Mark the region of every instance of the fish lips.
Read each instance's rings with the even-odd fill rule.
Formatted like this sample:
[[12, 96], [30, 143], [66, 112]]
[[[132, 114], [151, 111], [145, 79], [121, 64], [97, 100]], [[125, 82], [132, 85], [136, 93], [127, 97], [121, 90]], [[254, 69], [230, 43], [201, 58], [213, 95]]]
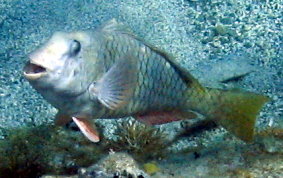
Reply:
[[39, 79], [47, 75], [48, 69], [43, 66], [32, 61], [28, 61], [24, 68], [23, 76], [24, 75], [26, 79], [31, 80], [31, 81]]

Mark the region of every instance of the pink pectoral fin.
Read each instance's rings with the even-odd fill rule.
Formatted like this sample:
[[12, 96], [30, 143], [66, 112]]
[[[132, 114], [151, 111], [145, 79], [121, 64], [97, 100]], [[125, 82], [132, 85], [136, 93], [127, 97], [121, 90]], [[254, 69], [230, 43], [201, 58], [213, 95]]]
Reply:
[[91, 98], [97, 99], [104, 105], [110, 109], [114, 110], [123, 106], [127, 104], [129, 100], [132, 96], [137, 82], [137, 64], [136, 61], [138, 60], [131, 56], [124, 56], [123, 59], [118, 59], [116, 63], [95, 83], [91, 84], [89, 88]]
[[96, 126], [92, 124], [89, 120], [82, 118], [80, 118], [72, 117], [73, 120], [77, 125], [82, 132], [90, 141], [95, 142], [99, 142], [100, 140], [98, 133], [95, 127]]

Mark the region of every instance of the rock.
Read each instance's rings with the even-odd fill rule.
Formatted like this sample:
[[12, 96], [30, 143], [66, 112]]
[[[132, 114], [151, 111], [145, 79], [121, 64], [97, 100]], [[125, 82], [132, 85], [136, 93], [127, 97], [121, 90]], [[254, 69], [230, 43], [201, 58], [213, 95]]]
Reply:
[[198, 64], [195, 71], [192, 72], [197, 79], [203, 84], [206, 86], [213, 87], [219, 87], [219, 84], [235, 80], [244, 76], [250, 73], [251, 72], [256, 71], [254, 67], [246, 57], [245, 55], [228, 55], [230, 56], [222, 57], [224, 58], [216, 61], [209, 61], [203, 62]]
[[140, 169], [136, 161], [129, 155], [125, 153], [117, 153], [111, 152], [108, 156], [101, 160], [96, 164], [93, 165], [87, 168], [81, 168], [79, 171], [78, 178], [111, 178], [115, 177], [124, 178], [122, 177], [129, 178], [127, 177], [136, 178], [145, 178], [149, 177], [144, 171]]
[[282, 154], [283, 152], [282, 147], [283, 149], [283, 129], [281, 128], [273, 128], [271, 127], [269, 128], [258, 133], [257, 132], [256, 139], [257, 143], [258, 143], [262, 146], [263, 150], [269, 153], [278, 153]]
[[58, 175], [43, 175], [45, 176], [41, 176], [41, 178], [77, 178], [79, 177], [75, 175], [73, 176]]

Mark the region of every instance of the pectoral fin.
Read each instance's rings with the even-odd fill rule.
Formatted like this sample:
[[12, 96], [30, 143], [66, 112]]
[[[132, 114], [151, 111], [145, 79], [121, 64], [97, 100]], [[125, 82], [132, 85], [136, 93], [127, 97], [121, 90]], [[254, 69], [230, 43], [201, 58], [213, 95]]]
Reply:
[[125, 56], [125, 58], [117, 61], [110, 69], [107, 73], [103, 75], [101, 79], [94, 83], [90, 86], [89, 91], [91, 98], [97, 98], [102, 104], [111, 109], [116, 109], [120, 107], [125, 105], [132, 95], [134, 91], [135, 86], [137, 77], [136, 60], [129, 56]]
[[89, 120], [82, 118], [80, 118], [72, 117], [73, 120], [77, 125], [82, 132], [90, 141], [95, 142], [99, 142], [100, 140], [98, 133], [94, 124], [92, 124]]

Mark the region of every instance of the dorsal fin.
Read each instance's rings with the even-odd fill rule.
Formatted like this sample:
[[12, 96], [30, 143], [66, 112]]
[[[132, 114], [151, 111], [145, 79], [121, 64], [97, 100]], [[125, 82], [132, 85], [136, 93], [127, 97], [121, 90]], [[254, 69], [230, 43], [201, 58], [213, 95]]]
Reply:
[[145, 43], [143, 43], [152, 49], [154, 51], [163, 57], [175, 70], [186, 83], [189, 87], [194, 87], [202, 91], [206, 90], [202, 86], [198, 81], [198, 80], [193, 77], [189, 72], [187, 69], [180, 65], [172, 55], [165, 52], [152, 46], [153, 45], [149, 45]]
[[145, 45], [158, 54], [164, 58], [175, 70], [186, 83], [189, 87], [194, 87], [203, 91], [206, 90], [202, 86], [198, 81], [198, 80], [193, 77], [186, 68], [185, 68], [178, 63], [173, 55], [170, 54], [150, 44], [146, 42], [140, 38], [135, 36], [131, 36], [133, 37], [137, 40], [142, 42]]
[[101, 31], [110, 33], [113, 32], [118, 32], [124, 34], [131, 35], [129, 36], [134, 36], [134, 35], [131, 31], [129, 27], [128, 27], [122, 23], [118, 22], [117, 21], [114, 17], [113, 19], [112, 19], [108, 21], [103, 25], [100, 28]]

